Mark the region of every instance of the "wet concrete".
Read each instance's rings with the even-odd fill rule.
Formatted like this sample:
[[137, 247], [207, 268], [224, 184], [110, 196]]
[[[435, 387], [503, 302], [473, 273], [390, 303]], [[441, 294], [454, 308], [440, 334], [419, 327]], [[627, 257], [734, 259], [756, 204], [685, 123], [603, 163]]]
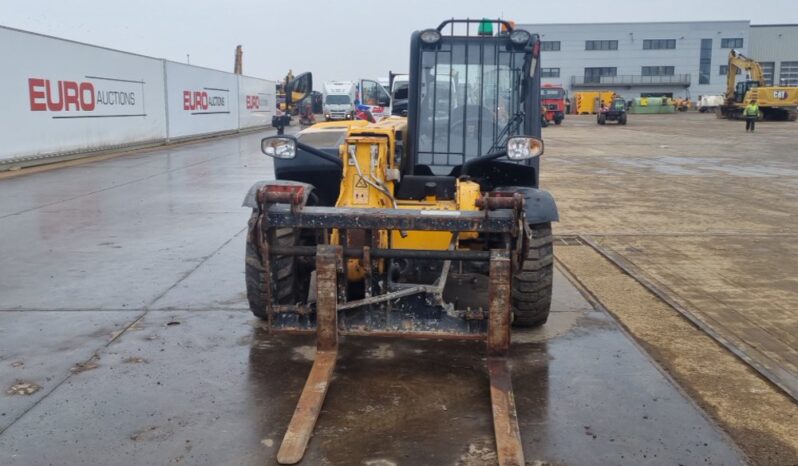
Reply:
[[[243, 275], [243, 228], [248, 213], [238, 207], [248, 185], [270, 174], [271, 164], [256, 152], [259, 134], [114, 159], [0, 182], [0, 227], [4, 233], [0, 251], [0, 428], [0, 465], [86, 464], [272, 464], [314, 356], [312, 337], [269, 337], [246, 309]], [[566, 278], [557, 272], [552, 319], [543, 329], [516, 333], [512, 353], [513, 378], [526, 460], [572, 465], [613, 464], [744, 464], [734, 445], [662, 374], [605, 313], [592, 309]], [[495, 464], [484, 346], [479, 343], [346, 338], [342, 342], [337, 371], [304, 464], [321, 465], [472, 465]], [[5, 391], [21, 381], [42, 387], [30, 396]]]

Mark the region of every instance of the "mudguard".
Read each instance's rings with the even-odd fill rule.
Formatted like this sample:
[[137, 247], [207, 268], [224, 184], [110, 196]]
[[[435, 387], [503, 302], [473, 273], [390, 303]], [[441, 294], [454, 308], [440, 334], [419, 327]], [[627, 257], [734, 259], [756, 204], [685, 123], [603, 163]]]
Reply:
[[558, 212], [554, 198], [549, 192], [534, 188], [528, 187], [501, 187], [494, 190], [500, 192], [517, 192], [523, 195], [525, 200], [524, 206], [527, 222], [530, 224], [535, 224], [549, 222], [554, 222], [559, 220]]
[[263, 186], [270, 185], [295, 186], [305, 186], [303, 203], [307, 205], [308, 198], [313, 190], [314, 189], [313, 185], [296, 181], [284, 180], [263, 180], [255, 183], [250, 188], [244, 199], [242, 206], [257, 209], [259, 208], [257, 200], [257, 193]]

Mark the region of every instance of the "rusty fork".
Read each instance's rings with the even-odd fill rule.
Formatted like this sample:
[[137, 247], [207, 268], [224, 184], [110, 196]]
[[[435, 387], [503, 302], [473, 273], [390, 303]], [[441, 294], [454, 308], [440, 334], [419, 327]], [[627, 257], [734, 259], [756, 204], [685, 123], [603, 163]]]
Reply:
[[[343, 265], [343, 251], [340, 246], [318, 245], [317, 250], [316, 266], [317, 308], [317, 350], [314, 362], [277, 456], [278, 464], [296, 464], [302, 460], [322, 407], [333, 373], [338, 352], [337, 295], [337, 283], [339, 271]], [[508, 361], [510, 341], [510, 307], [512, 267], [508, 250], [490, 250], [489, 317], [487, 339], [488, 357], [487, 361], [498, 464], [502, 466], [524, 466], [524, 459]]]
[[487, 342], [488, 356], [487, 362], [489, 377], [494, 429], [499, 466], [525, 466], [524, 458], [508, 361], [510, 342], [511, 275], [512, 271], [509, 252], [504, 250], [491, 250], [489, 277], [489, 309]]
[[337, 276], [339, 268], [343, 266], [341, 246], [319, 245], [316, 260], [316, 280], [317, 294], [316, 298], [317, 326], [317, 349], [313, 365], [277, 455], [277, 461], [281, 464], [296, 464], [302, 459], [320, 413], [334, 369], [338, 352], [337, 325]]

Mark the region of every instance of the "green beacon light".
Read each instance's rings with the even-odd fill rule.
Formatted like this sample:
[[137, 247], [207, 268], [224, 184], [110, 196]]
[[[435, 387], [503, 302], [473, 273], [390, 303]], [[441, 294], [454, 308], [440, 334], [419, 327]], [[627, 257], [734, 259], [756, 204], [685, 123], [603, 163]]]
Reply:
[[493, 24], [491, 20], [487, 19], [483, 19], [480, 23], [478, 29], [478, 35], [483, 36], [493, 36]]

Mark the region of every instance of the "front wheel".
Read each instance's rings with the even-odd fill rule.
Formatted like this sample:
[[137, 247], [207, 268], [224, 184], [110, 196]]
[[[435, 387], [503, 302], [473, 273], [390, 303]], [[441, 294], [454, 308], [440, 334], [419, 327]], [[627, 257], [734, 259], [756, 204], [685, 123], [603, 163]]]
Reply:
[[550, 311], [552, 294], [553, 272], [553, 250], [551, 224], [547, 223], [529, 225], [528, 244], [525, 258], [522, 268], [513, 274], [511, 298], [513, 317], [513, 327], [537, 327], [542, 325], [547, 321]]
[[[270, 284], [266, 284], [266, 269], [257, 239], [258, 215], [254, 210], [249, 221], [249, 226], [246, 242], [245, 265], [245, 277], [247, 296], [251, 311], [257, 318], [268, 319], [267, 305], [270, 298], [273, 305], [290, 305], [304, 301], [308, 294], [310, 273], [303, 268], [296, 256], [274, 256], [270, 258]], [[274, 231], [272, 238], [276, 246], [288, 247], [300, 244], [299, 230], [292, 228], [279, 228]]]

